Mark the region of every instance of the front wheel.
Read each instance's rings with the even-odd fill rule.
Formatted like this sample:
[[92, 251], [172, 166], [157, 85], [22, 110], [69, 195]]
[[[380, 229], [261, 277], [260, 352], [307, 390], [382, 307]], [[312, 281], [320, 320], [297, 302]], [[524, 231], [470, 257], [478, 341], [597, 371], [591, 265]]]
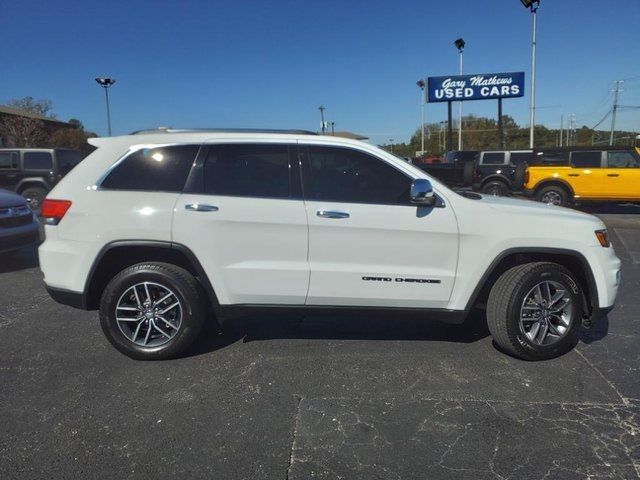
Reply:
[[511, 355], [528, 360], [541, 360], [553, 358], [563, 354], [570, 350], [577, 344], [579, 331], [582, 321], [582, 294], [578, 283], [567, 269], [559, 264], [544, 262], [536, 262], [516, 266], [503, 273], [492, 287], [487, 304], [487, 324], [496, 344]]
[[206, 311], [200, 286], [192, 275], [183, 269], [174, 265], [154, 262], [137, 264], [127, 268], [116, 275], [109, 283], [105, 289], [100, 302], [100, 321], [103, 332], [112, 345], [121, 352], [132, 358], [142, 360], [158, 360], [172, 358], [184, 353], [195, 340], [201, 331]]

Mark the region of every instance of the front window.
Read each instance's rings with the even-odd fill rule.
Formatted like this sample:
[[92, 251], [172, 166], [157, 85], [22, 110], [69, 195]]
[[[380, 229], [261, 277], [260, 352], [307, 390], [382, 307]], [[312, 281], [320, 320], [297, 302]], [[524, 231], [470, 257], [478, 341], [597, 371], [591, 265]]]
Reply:
[[610, 168], [638, 168], [638, 161], [636, 156], [634, 152], [628, 151], [611, 151], [607, 153], [607, 166]]
[[305, 198], [311, 200], [353, 203], [386, 204], [394, 205], [401, 204], [408, 204], [410, 199], [411, 179], [403, 173], [383, 160], [360, 151], [346, 148], [332, 147], [309, 146], [304, 171], [304, 184]]

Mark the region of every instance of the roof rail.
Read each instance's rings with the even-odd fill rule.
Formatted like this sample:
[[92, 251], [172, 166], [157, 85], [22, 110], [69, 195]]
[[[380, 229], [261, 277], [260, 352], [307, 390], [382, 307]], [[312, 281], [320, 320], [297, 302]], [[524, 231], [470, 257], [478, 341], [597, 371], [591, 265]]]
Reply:
[[130, 135], [134, 135], [160, 133], [262, 133], [285, 134], [310, 135], [317, 135], [317, 133], [311, 131], [299, 129], [263, 129], [241, 128], [206, 128], [184, 129], [178, 129], [167, 127], [160, 127], [156, 129], [148, 129], [131, 132]]

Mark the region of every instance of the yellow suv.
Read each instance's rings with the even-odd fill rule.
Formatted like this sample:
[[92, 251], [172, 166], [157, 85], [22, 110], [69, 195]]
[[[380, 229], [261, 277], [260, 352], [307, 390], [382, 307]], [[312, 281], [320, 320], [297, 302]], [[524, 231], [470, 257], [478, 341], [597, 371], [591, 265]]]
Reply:
[[525, 193], [544, 203], [556, 205], [566, 205], [574, 200], [619, 201], [640, 201], [640, 154], [635, 148], [617, 148], [597, 149], [585, 147], [538, 149], [533, 152], [533, 157], [525, 173]]

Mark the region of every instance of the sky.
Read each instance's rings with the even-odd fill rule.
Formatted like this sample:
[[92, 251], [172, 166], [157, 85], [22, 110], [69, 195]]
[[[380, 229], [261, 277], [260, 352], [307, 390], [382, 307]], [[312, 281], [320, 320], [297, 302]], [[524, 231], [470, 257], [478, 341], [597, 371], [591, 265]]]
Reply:
[[[420, 125], [420, 92], [415, 82], [423, 77], [457, 74], [459, 57], [452, 41], [462, 36], [467, 44], [464, 55], [465, 73], [525, 71], [527, 96], [504, 101], [504, 111], [522, 125], [528, 125], [531, 48], [531, 16], [518, 0], [434, 1], [327, 0], [319, 2], [279, 0], [192, 1], [140, 0], [97, 2], [90, 0], [22, 1], [0, 0], [0, 103], [26, 96], [51, 99], [59, 119], [77, 118], [101, 136], [107, 133], [104, 92], [93, 80], [98, 75], [117, 79], [110, 91], [113, 135], [160, 126], [183, 127], [301, 128], [315, 131], [320, 128], [320, 104], [326, 106], [326, 119], [335, 122], [335, 130], [348, 130], [369, 136], [374, 143], [407, 141]], [[625, 80], [620, 98], [621, 105], [640, 106], [640, 0], [542, 0], [538, 15], [537, 123], [558, 129], [561, 115], [575, 114], [578, 125], [595, 126], [613, 105], [613, 80]], [[498, 109], [495, 101], [465, 102], [465, 113], [495, 117]], [[617, 123], [619, 129], [640, 130], [640, 110], [621, 110]], [[446, 120], [446, 104], [427, 104], [425, 122]], [[609, 119], [601, 127], [609, 128]]]

